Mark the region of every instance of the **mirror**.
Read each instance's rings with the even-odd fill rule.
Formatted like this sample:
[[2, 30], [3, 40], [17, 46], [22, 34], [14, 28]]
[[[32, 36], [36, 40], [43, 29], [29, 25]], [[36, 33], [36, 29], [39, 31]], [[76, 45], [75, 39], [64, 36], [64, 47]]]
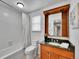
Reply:
[[62, 6], [52, 9], [44, 11], [45, 19], [45, 36], [46, 36], [49, 37], [47, 36], [54, 37], [69, 37], [69, 9], [70, 5], [65, 5], [63, 6]]
[[58, 36], [62, 36], [62, 13], [55, 13], [57, 14], [52, 14], [48, 16], [48, 20], [49, 18], [48, 23], [48, 33], [49, 35]]

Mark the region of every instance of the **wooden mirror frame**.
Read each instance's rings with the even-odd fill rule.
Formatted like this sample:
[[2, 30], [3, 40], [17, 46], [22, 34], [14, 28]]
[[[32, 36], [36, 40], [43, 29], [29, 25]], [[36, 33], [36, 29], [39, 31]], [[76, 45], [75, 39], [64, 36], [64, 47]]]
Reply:
[[69, 37], [69, 11], [70, 5], [68, 5], [70, 4], [66, 5], [52, 9], [45, 11], [44, 10], [45, 20], [45, 36], [50, 36], [48, 33], [48, 17], [49, 15], [61, 12], [62, 14], [62, 37]]

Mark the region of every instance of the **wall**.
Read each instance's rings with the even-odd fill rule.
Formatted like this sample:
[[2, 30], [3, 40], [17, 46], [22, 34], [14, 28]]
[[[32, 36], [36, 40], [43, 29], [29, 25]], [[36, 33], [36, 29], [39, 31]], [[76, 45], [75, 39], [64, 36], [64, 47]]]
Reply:
[[[79, 36], [79, 29], [72, 29], [73, 26], [70, 24], [70, 33], [69, 31], [70, 35], [70, 40], [75, 46], [75, 59], [79, 59], [79, 51], [78, 53], [79, 49], [79, 38], [78, 40]], [[79, 0], [72, 0], [70, 1], [71, 5], [70, 14], [74, 8], [75, 6], [76, 8], [76, 4], [79, 3]], [[75, 8], [75, 13], [77, 11]], [[79, 16], [79, 15], [76, 14], [76, 16]], [[77, 20], [79, 18], [74, 19]], [[75, 3], [74, 4], [74, 2], [75, 2]], [[70, 20], [70, 22], [71, 22], [71, 21]]]

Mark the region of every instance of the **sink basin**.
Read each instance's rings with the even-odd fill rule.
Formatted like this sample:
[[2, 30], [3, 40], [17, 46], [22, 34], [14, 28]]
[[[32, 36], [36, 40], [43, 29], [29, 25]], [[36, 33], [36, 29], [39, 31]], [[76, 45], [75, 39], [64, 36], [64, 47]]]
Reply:
[[58, 43], [49, 42], [48, 44], [58, 46], [60, 46], [60, 44]]
[[60, 43], [62, 44], [50, 42], [48, 44], [52, 45], [59, 46], [63, 48], [68, 48], [69, 44], [67, 43]]

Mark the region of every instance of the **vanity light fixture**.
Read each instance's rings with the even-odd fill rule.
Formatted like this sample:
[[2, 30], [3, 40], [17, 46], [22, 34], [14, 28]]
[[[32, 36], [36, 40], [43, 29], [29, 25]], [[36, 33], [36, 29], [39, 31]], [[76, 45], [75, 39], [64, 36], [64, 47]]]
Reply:
[[17, 2], [17, 6], [21, 8], [25, 7], [24, 6], [24, 4], [20, 2]]

